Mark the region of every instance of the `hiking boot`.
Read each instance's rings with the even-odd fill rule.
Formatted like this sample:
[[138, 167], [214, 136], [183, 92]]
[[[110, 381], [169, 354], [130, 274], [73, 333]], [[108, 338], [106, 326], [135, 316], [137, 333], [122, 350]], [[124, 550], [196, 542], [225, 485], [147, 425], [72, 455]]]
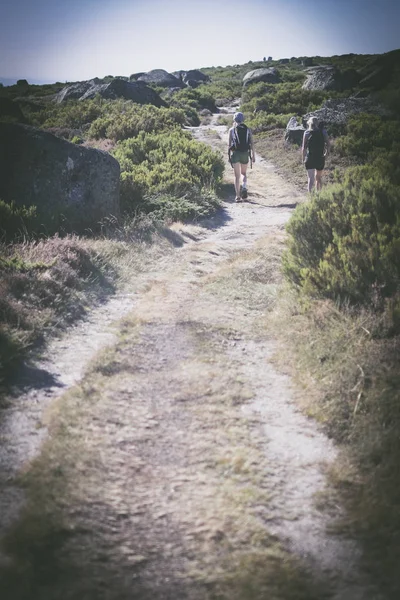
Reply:
[[247, 188], [242, 188], [241, 194], [241, 198], [243, 199], [247, 199], [248, 195]]

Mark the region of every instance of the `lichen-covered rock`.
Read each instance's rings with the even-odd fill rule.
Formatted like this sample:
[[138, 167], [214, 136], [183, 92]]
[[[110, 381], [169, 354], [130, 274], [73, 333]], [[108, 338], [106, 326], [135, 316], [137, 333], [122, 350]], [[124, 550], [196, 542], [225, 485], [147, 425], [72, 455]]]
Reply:
[[280, 82], [280, 78], [278, 72], [273, 66], [269, 68], [261, 68], [253, 70], [249, 72], [243, 77], [243, 82], [244, 87], [253, 83], [264, 82], [275, 84]]
[[172, 74], [162, 69], [155, 69], [144, 74], [139, 77], [137, 81], [142, 81], [148, 83], [152, 83], [158, 86], [167, 88], [172, 87], [185, 87], [184, 82], [180, 78], [176, 77]]
[[342, 98], [338, 99], [330, 99], [326, 101], [320, 109], [314, 111], [304, 115], [302, 120], [304, 127], [311, 116], [316, 116], [319, 120], [324, 122], [329, 130], [329, 126], [333, 127], [335, 131], [339, 131], [347, 122], [351, 116], [361, 113], [368, 113], [375, 114], [384, 118], [388, 118], [393, 117], [392, 111], [368, 98]]
[[17, 205], [36, 206], [39, 214], [49, 218], [64, 214], [70, 227], [78, 231], [88, 227], [95, 228], [100, 220], [106, 216], [119, 214], [119, 184], [120, 168], [118, 162], [108, 154], [99, 150], [86, 148], [73, 144], [44, 131], [24, 125], [4, 123], [0, 123], [0, 198], [7, 202], [14, 201]]
[[87, 81], [83, 81], [68, 85], [61, 90], [55, 97], [56, 102], [59, 103], [69, 100], [77, 100], [81, 98], [89, 89], [95, 85], [103, 83], [98, 78]]
[[307, 129], [303, 125], [298, 123], [296, 117], [291, 117], [287, 125], [285, 132], [285, 141], [296, 144], [301, 145], [303, 140], [304, 132]]
[[93, 99], [97, 94], [106, 99], [112, 99], [123, 98], [139, 104], [152, 104], [158, 107], [167, 106], [156, 92], [142, 81], [129, 82], [119, 78], [114, 78], [113, 80], [105, 83], [98, 79], [74, 84], [63, 89], [56, 97], [56, 102], [62, 102], [71, 99], [85, 100]]
[[352, 69], [341, 71], [332, 66], [324, 65], [307, 68], [307, 78], [302, 87], [304, 90], [337, 91], [342, 91], [353, 88], [359, 83], [360, 77], [356, 70]]

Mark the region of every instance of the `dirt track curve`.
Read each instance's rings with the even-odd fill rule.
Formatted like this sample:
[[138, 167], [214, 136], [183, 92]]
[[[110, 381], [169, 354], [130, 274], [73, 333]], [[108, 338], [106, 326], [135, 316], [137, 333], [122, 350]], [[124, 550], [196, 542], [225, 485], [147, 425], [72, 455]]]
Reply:
[[[360, 552], [356, 543], [331, 532], [341, 507], [324, 511], [315, 501], [326, 485], [326, 468], [335, 461], [336, 449], [315, 424], [296, 408], [292, 383], [273, 366], [274, 344], [263, 327], [276, 293], [276, 274], [256, 276], [260, 261], [282, 238], [284, 226], [297, 202], [305, 200], [259, 156], [249, 176], [249, 202], [235, 205], [229, 198], [214, 219], [186, 230], [186, 243], [161, 260], [135, 282], [134, 290], [112, 301], [61, 340], [53, 342], [48, 358], [35, 366], [41, 381], [4, 410], [1, 426], [0, 530], [6, 542], [1, 555], [7, 600], [84, 600], [177, 600], [234, 599], [303, 600], [330, 598], [337, 600], [381, 600], [359, 569]], [[215, 114], [210, 125], [192, 129], [195, 136], [225, 153], [226, 131]], [[228, 182], [233, 177], [227, 164]], [[36, 483], [28, 481], [31, 471]]]

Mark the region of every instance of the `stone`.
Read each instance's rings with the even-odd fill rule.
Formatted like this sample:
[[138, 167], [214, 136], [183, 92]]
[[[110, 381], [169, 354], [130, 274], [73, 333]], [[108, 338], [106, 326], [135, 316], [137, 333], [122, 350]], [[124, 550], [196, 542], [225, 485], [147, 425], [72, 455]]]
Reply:
[[253, 70], [247, 73], [246, 74], [243, 79], [243, 85], [246, 86], [252, 84], [252, 83], [265, 82], [273, 84], [280, 82], [280, 78], [278, 72], [273, 66], [269, 68], [261, 68]]
[[120, 168], [118, 162], [106, 152], [73, 144], [44, 131], [26, 125], [5, 123], [0, 123], [0, 198], [7, 202], [14, 201], [17, 205], [36, 206], [38, 214], [47, 217], [54, 216], [55, 222], [61, 213], [66, 216], [66, 222], [70, 228], [79, 231], [89, 227], [95, 229], [102, 218], [112, 215], [119, 216], [119, 190]]
[[112, 99], [123, 98], [139, 104], [152, 104], [158, 107], [167, 105], [154, 90], [141, 81], [131, 82], [126, 81], [120, 78], [115, 78], [105, 84], [102, 80], [94, 79], [89, 81], [76, 83], [66, 87], [57, 94], [56, 99], [58, 103], [71, 99], [84, 100], [93, 99], [97, 94], [106, 99]]
[[291, 117], [287, 125], [285, 132], [285, 141], [296, 144], [301, 145], [303, 140], [304, 132], [307, 129], [303, 125], [298, 123], [296, 117]]
[[129, 82], [119, 79], [115, 79], [109, 83], [96, 85], [87, 90], [80, 100], [91, 99], [98, 95], [106, 99], [111, 99], [123, 98], [139, 104], [151, 104], [157, 107], [166, 106], [166, 104], [160, 97], [155, 90], [145, 84], [147, 83], [141, 81]]
[[381, 105], [375, 102], [370, 98], [348, 97], [350, 98], [330, 99], [324, 102], [323, 106], [319, 109], [304, 115], [302, 119], [303, 125], [306, 126], [307, 120], [312, 116], [316, 116], [319, 120], [324, 122], [328, 129], [334, 132], [338, 132], [342, 130], [351, 116], [362, 113], [368, 113], [377, 115], [383, 118], [389, 118], [393, 117], [393, 112]]
[[360, 77], [356, 70], [352, 69], [348, 69], [343, 72], [330, 65], [323, 65], [307, 68], [307, 78], [302, 87], [304, 90], [342, 91], [353, 88], [359, 84]]
[[180, 73], [182, 73], [183, 81], [188, 84], [189, 81], [193, 81], [201, 83], [207, 82], [211, 79], [206, 75], [199, 70], [190, 70], [185, 72], [185, 71]]
[[172, 87], [179, 87], [183, 88], [185, 85], [181, 79], [166, 71], [162, 69], [155, 69], [144, 74], [139, 77], [137, 81], [143, 81], [147, 83], [152, 83], [158, 86], [167, 88]]
[[313, 58], [311, 57], [306, 57], [302, 59], [301, 64], [305, 67], [309, 67], [313, 65], [314, 63]]

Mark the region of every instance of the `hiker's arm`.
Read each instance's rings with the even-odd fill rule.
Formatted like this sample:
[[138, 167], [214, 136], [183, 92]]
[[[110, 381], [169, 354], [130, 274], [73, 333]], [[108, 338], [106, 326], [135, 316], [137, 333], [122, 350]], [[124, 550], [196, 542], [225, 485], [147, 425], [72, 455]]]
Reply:
[[304, 164], [306, 157], [307, 147], [308, 137], [306, 134], [307, 132], [305, 131], [303, 136], [302, 151], [302, 161]]
[[324, 139], [325, 141], [325, 145], [326, 149], [325, 150], [325, 154], [323, 155], [327, 156], [330, 151], [331, 144], [327, 133], [326, 130], [323, 130]]
[[249, 131], [249, 138], [251, 154], [252, 161], [254, 164], [255, 160], [255, 151], [254, 147], [253, 136], [251, 131]]

